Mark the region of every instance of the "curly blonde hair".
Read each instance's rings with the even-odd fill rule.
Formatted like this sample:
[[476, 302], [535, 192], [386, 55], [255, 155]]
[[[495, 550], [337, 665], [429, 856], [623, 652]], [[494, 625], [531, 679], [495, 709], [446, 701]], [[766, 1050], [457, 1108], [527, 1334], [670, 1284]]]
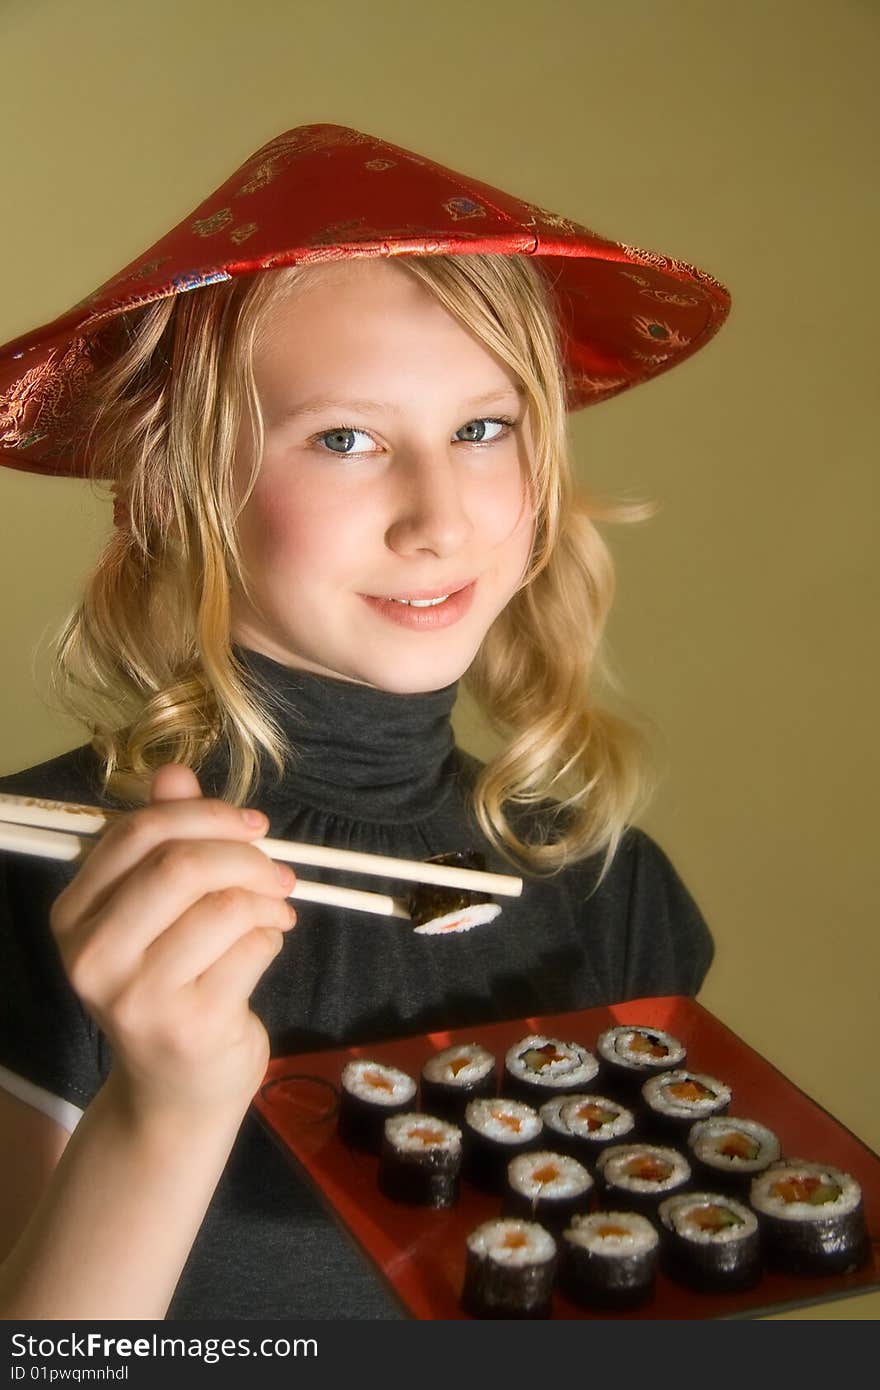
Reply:
[[[306, 281], [310, 268], [297, 266], [220, 283], [160, 300], [122, 315], [111, 326], [105, 364], [95, 372], [89, 394], [89, 464], [94, 480], [111, 480], [119, 521], [86, 584], [82, 597], [55, 638], [50, 687], [60, 706], [89, 725], [102, 766], [103, 792], [131, 805], [146, 801], [151, 774], [162, 762], [177, 761], [198, 770], [219, 743], [229, 752], [224, 798], [243, 805], [256, 787], [266, 759], [280, 778], [296, 759], [271, 713], [271, 696], [254, 685], [232, 648], [229, 597], [236, 582], [251, 597], [236, 538], [236, 521], [259, 471], [265, 433], [254, 375], [254, 354], [272, 309]], [[525, 872], [550, 875], [572, 861], [604, 850], [603, 876], [629, 823], [647, 799], [655, 776], [646, 722], [616, 713], [598, 703], [601, 687], [615, 688], [602, 639], [614, 591], [613, 562], [595, 521], [639, 521], [652, 512], [646, 503], [601, 503], [576, 489], [568, 436], [560, 332], [545, 271], [528, 257], [476, 254], [397, 258], [408, 271], [517, 375], [526, 392], [534, 439], [530, 484], [536, 519], [533, 555], [519, 590], [489, 630], [463, 682], [499, 738], [499, 751], [481, 768], [472, 791], [473, 810], [489, 842]], [[250, 422], [254, 465], [243, 498], [235, 484], [234, 465], [239, 429]], [[520, 835], [518, 811], [536, 810], [523, 821], [531, 833]]]

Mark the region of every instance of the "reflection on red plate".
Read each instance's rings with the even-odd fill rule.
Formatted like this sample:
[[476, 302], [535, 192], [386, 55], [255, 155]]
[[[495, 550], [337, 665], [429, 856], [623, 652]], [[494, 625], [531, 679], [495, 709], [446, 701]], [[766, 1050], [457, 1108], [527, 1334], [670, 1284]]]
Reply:
[[[691, 1292], [659, 1274], [655, 1296], [645, 1307], [619, 1314], [601, 1313], [603, 1319], [694, 1319], [750, 1316], [857, 1294], [880, 1286], [880, 1157], [694, 1000], [677, 996], [632, 1001], [606, 1008], [523, 1019], [273, 1060], [254, 1106], [262, 1120], [306, 1174], [333, 1213], [362, 1246], [411, 1315], [421, 1319], [466, 1319], [458, 1301], [464, 1277], [466, 1234], [481, 1222], [499, 1214], [500, 1202], [463, 1182], [459, 1202], [449, 1210], [429, 1211], [396, 1204], [377, 1190], [377, 1157], [348, 1149], [337, 1137], [335, 1098], [342, 1066], [353, 1057], [368, 1056], [403, 1069], [416, 1079], [429, 1056], [454, 1042], [478, 1041], [497, 1054], [500, 1069], [504, 1052], [524, 1035], [538, 1032], [577, 1041], [592, 1049], [600, 1032], [616, 1023], [641, 1023], [671, 1032], [688, 1046], [688, 1066], [725, 1080], [734, 1089], [730, 1113], [764, 1122], [778, 1134], [785, 1154], [830, 1163], [851, 1173], [862, 1185], [873, 1249], [867, 1265], [851, 1274], [819, 1277], [765, 1273], [755, 1289], [729, 1294]], [[555, 1292], [553, 1317], [575, 1319], [597, 1317]]]

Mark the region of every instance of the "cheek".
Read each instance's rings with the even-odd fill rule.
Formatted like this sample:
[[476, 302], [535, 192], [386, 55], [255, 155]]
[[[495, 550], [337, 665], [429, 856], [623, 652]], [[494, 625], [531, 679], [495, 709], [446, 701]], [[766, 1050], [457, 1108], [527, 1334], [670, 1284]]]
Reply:
[[302, 570], [314, 574], [328, 563], [343, 548], [346, 519], [335, 511], [331, 515], [319, 498], [311, 499], [300, 490], [294, 495], [289, 487], [278, 485], [267, 479], [253, 492], [243, 515], [242, 533], [251, 563], [258, 573], [263, 570], [269, 575], [280, 570], [289, 572]]

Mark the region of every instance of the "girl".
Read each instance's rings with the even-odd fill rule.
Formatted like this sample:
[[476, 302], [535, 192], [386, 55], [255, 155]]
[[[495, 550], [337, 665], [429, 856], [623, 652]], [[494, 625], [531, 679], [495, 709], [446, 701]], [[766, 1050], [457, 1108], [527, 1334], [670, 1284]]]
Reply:
[[[117, 526], [57, 644], [57, 691], [93, 729], [88, 745], [0, 782], [2, 790], [125, 809], [78, 869], [4, 854], [1, 941], [7, 980], [0, 1041], [5, 1316], [23, 1318], [398, 1317], [374, 1276], [274, 1151], [247, 1110], [270, 1055], [699, 989], [712, 955], [707, 926], [661, 850], [631, 823], [645, 786], [643, 745], [636, 729], [596, 704], [601, 638], [612, 592], [611, 562], [593, 523], [599, 511], [574, 494], [564, 413], [670, 368], [706, 341], [727, 314], [727, 292], [696, 269], [622, 245], [386, 143], [337, 126], [292, 130], [260, 151], [194, 214], [89, 301], [0, 353], [0, 411], [5, 463], [45, 472], [73, 471], [112, 481]], [[488, 927], [441, 938], [414, 935], [400, 921], [287, 902], [295, 878], [251, 843], [265, 834], [413, 858], [477, 846], [493, 869], [523, 872], [525, 891]], [[503, 737], [485, 767], [456, 747], [449, 720], [462, 677]]]

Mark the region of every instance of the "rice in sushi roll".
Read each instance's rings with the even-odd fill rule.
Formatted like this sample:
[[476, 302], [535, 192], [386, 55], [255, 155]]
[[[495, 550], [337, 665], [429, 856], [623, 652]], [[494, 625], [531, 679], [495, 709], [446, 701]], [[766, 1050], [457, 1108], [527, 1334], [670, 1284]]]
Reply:
[[596, 1049], [602, 1069], [602, 1084], [606, 1082], [611, 1089], [636, 1090], [651, 1076], [683, 1065], [686, 1059], [686, 1048], [681, 1041], [663, 1030], [643, 1025], [618, 1025], [604, 1031], [597, 1040]]
[[836, 1167], [816, 1162], [793, 1159], [774, 1163], [751, 1182], [750, 1203], [758, 1215], [764, 1240], [768, 1264], [788, 1273], [840, 1273], [857, 1269], [867, 1257], [869, 1246], [861, 1188], [852, 1176]]
[[557, 1245], [550, 1233], [536, 1223], [512, 1219], [485, 1221], [468, 1235], [466, 1265], [462, 1301], [464, 1308], [474, 1316], [482, 1318], [545, 1318], [550, 1316], [552, 1291], [557, 1263]]
[[505, 1057], [503, 1090], [533, 1103], [539, 1103], [554, 1094], [582, 1092], [590, 1088], [598, 1072], [598, 1061], [590, 1051], [579, 1044], [537, 1034], [524, 1037], [508, 1050]]
[[619, 1309], [634, 1307], [646, 1301], [654, 1291], [659, 1245], [658, 1232], [646, 1217], [631, 1211], [602, 1211], [575, 1217], [561, 1237], [561, 1287], [573, 1300], [588, 1307]]
[[781, 1151], [778, 1138], [770, 1129], [756, 1121], [722, 1115], [693, 1123], [688, 1135], [687, 1144], [695, 1174], [711, 1184], [747, 1196], [752, 1179], [780, 1157]]
[[723, 1082], [709, 1075], [677, 1069], [654, 1077], [644, 1083], [641, 1089], [642, 1113], [646, 1124], [658, 1135], [684, 1140], [694, 1122], [725, 1113], [731, 1100], [731, 1089]]
[[495, 1057], [487, 1048], [475, 1043], [465, 1043], [450, 1046], [437, 1053], [424, 1064], [421, 1072], [420, 1099], [423, 1110], [457, 1121], [462, 1118], [468, 1101], [474, 1098], [494, 1096], [497, 1090]]
[[585, 1212], [592, 1202], [593, 1180], [586, 1168], [574, 1158], [550, 1151], [532, 1151], [514, 1157], [508, 1164], [503, 1210], [505, 1215], [537, 1221], [555, 1231], [566, 1225], [576, 1213]]
[[660, 1203], [658, 1214], [663, 1234], [664, 1268], [673, 1279], [699, 1290], [733, 1291], [753, 1287], [761, 1275], [761, 1251], [758, 1221], [754, 1211], [732, 1197], [717, 1193], [691, 1192], [671, 1196]]
[[604, 1150], [597, 1158], [596, 1175], [601, 1204], [618, 1206], [638, 1211], [647, 1216], [654, 1216], [661, 1201], [686, 1187], [691, 1182], [691, 1168], [686, 1158], [675, 1149], [654, 1145], [637, 1143], [612, 1146]]
[[543, 1122], [535, 1109], [523, 1102], [500, 1097], [495, 1099], [483, 1098], [470, 1101], [466, 1106], [463, 1124], [464, 1144], [464, 1172], [466, 1177], [477, 1185], [491, 1191], [503, 1191], [508, 1161], [518, 1153], [537, 1148], [543, 1132]]
[[385, 1122], [378, 1177], [380, 1190], [395, 1201], [436, 1208], [452, 1207], [458, 1197], [462, 1152], [462, 1135], [458, 1127], [439, 1118], [413, 1112], [391, 1116]]
[[402, 1070], [367, 1059], [356, 1059], [346, 1064], [342, 1071], [338, 1118], [339, 1135], [346, 1144], [378, 1152], [382, 1143], [385, 1121], [390, 1116], [412, 1109], [417, 1089], [416, 1081]]
[[[414, 931], [419, 934], [448, 934], [467, 931], [476, 926], [489, 923], [501, 914], [501, 908], [488, 893], [438, 885], [413, 884], [407, 895], [406, 906], [414, 925]], [[485, 857], [477, 851], [460, 851], [433, 856], [425, 863], [485, 871]]]

